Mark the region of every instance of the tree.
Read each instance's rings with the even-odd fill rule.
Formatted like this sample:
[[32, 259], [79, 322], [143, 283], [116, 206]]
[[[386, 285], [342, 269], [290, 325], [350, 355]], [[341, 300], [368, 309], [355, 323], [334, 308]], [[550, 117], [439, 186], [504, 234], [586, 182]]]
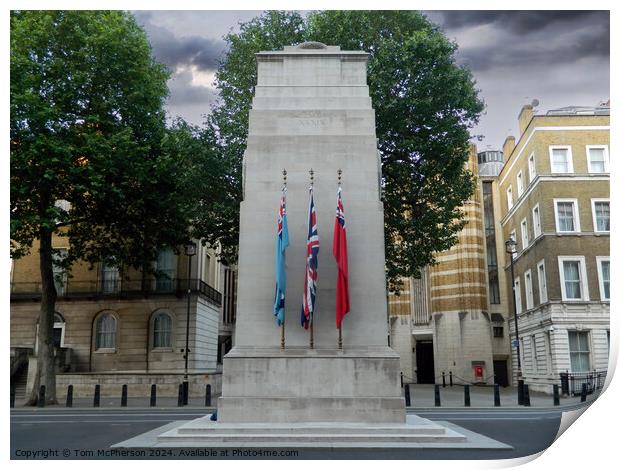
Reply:
[[411, 11], [326, 11], [313, 13], [305, 20], [295, 13], [269, 12], [243, 25], [238, 34], [231, 33], [225, 38], [230, 48], [217, 73], [217, 84], [222, 100], [212, 115], [210, 123], [217, 134], [224, 154], [234, 168], [237, 202], [241, 199], [240, 184], [241, 157], [245, 147], [248, 128], [248, 117], [256, 73], [254, 54], [260, 50], [280, 49], [284, 46], [310, 40], [341, 46], [345, 50], [364, 50], [369, 52], [368, 82], [375, 113], [382, 168], [385, 217], [386, 269], [390, 287], [397, 291], [401, 277], [419, 276], [420, 269], [434, 262], [434, 254], [450, 248], [458, 241], [457, 234], [465, 224], [460, 206], [473, 192], [475, 185], [472, 174], [465, 169], [469, 149], [470, 129], [476, 124], [483, 107], [470, 71], [455, 62], [456, 44], [448, 40], [437, 27], [419, 13]]
[[[31, 404], [36, 403], [39, 385], [46, 385], [46, 401], [53, 403], [56, 399], [52, 329], [57, 293], [54, 285], [53, 266], [60, 263], [68, 269], [78, 258], [93, 263], [106, 259], [120, 265], [140, 267], [156, 257], [158, 249], [188, 241], [191, 202], [187, 197], [186, 153], [174, 145], [179, 129], [166, 130], [163, 107], [169, 74], [164, 66], [154, 61], [145, 33], [128, 13], [103, 11], [16, 11], [11, 14], [11, 177], [11, 257], [24, 257], [37, 242], [42, 287], [38, 337], [38, 361]], [[53, 236], [68, 237], [70, 250], [65, 260], [59, 260], [52, 246]]]

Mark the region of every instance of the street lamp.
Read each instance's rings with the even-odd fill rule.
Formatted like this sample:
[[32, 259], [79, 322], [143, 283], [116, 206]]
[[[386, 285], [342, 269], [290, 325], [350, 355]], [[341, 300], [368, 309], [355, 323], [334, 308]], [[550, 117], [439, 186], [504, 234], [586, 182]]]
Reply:
[[520, 340], [518, 326], [518, 322], [516, 302], [516, 290], [514, 272], [514, 267], [513, 258], [517, 251], [516, 249], [517, 243], [515, 238], [511, 235], [509, 239], [505, 242], [506, 248], [506, 253], [508, 253], [510, 257], [511, 278], [512, 282], [513, 299], [515, 331], [516, 340], [515, 341], [517, 356], [517, 369], [518, 391], [518, 404], [523, 406], [523, 398], [524, 382], [522, 378], [522, 373], [520, 351]]
[[186, 330], [184, 358], [184, 370], [183, 393], [183, 405], [188, 405], [188, 400], [189, 391], [188, 370], [189, 344], [190, 307], [191, 299], [191, 266], [192, 258], [196, 253], [196, 245], [194, 242], [190, 242], [184, 246], [185, 254], [188, 259], [187, 284], [187, 307]]

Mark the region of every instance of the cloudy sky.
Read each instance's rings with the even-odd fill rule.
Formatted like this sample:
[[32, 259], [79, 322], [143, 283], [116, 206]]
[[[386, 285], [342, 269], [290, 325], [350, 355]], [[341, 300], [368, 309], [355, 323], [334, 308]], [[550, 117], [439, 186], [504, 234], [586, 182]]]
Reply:
[[[485, 136], [477, 145], [479, 149], [500, 148], [506, 135], [518, 133], [517, 116], [521, 106], [535, 98], [540, 101], [539, 112], [570, 105], [594, 105], [609, 98], [610, 23], [608, 12], [566, 11], [427, 11], [427, 16], [441, 27], [448, 37], [459, 44], [458, 62], [470, 66], [487, 107], [479, 125], [473, 132]], [[227, 51], [222, 36], [231, 30], [238, 31], [238, 24], [257, 16], [261, 11], [139, 11], [134, 13], [149, 35], [155, 56], [170, 67], [173, 72], [169, 85], [168, 109], [171, 116], [178, 115], [195, 124], [200, 124], [218, 95], [212, 83], [218, 60]]]

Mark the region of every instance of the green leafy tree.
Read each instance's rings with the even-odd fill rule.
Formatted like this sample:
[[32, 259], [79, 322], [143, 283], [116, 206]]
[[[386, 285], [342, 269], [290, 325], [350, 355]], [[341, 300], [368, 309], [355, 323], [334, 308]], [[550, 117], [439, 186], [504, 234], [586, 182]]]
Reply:
[[470, 129], [476, 124], [483, 107], [470, 71], [455, 62], [456, 44], [448, 40], [437, 27], [420, 14], [412, 11], [326, 11], [313, 13], [305, 20], [295, 13], [269, 12], [243, 25], [239, 33], [226, 36], [229, 50], [218, 71], [217, 83], [222, 99], [210, 121], [222, 144], [222, 151], [235, 169], [236, 201], [240, 200], [240, 177], [241, 157], [246, 143], [249, 110], [256, 77], [256, 64], [253, 54], [261, 50], [280, 49], [284, 46], [310, 40], [341, 46], [345, 50], [364, 50], [369, 52], [368, 83], [376, 115], [377, 134], [382, 163], [383, 197], [385, 210], [386, 268], [390, 287], [397, 291], [401, 277], [418, 276], [421, 268], [434, 262], [434, 254], [450, 248], [458, 241], [457, 234], [465, 224], [460, 206], [473, 192], [475, 184], [472, 174], [465, 169], [469, 149]]
[[[124, 266], [145, 267], [162, 246], [175, 246], [189, 238], [189, 219], [192, 209], [187, 171], [193, 165], [177, 137], [188, 133], [182, 125], [166, 131], [163, 107], [169, 74], [165, 67], [153, 60], [147, 37], [131, 15], [123, 12], [96, 11], [16, 11], [11, 14], [11, 101], [10, 106], [11, 136], [11, 257], [20, 258], [37, 246], [42, 289], [38, 336], [38, 359], [31, 404], [36, 402], [39, 385], [46, 385], [46, 400], [52, 404], [56, 399], [52, 329], [57, 294], [54, 283], [53, 267], [55, 263], [68, 268], [78, 259], [94, 263], [105, 259]], [[66, 236], [69, 243], [68, 257], [61, 261], [56, 257], [52, 242], [53, 236]]]

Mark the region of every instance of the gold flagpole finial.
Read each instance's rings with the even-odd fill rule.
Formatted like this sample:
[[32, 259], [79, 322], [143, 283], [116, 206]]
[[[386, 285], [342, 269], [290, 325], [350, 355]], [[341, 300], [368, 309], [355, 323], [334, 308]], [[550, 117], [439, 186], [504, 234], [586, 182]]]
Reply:
[[286, 169], [283, 169], [282, 173], [283, 177], [283, 182], [285, 188], [287, 184], [287, 173]]
[[338, 184], [340, 187], [341, 183], [342, 177], [341, 178], [342, 172], [343, 171], [339, 168], [337, 171], [338, 177]]
[[314, 170], [311, 168], [309, 172], [310, 176], [310, 180], [311, 186], [313, 186], [314, 180]]

